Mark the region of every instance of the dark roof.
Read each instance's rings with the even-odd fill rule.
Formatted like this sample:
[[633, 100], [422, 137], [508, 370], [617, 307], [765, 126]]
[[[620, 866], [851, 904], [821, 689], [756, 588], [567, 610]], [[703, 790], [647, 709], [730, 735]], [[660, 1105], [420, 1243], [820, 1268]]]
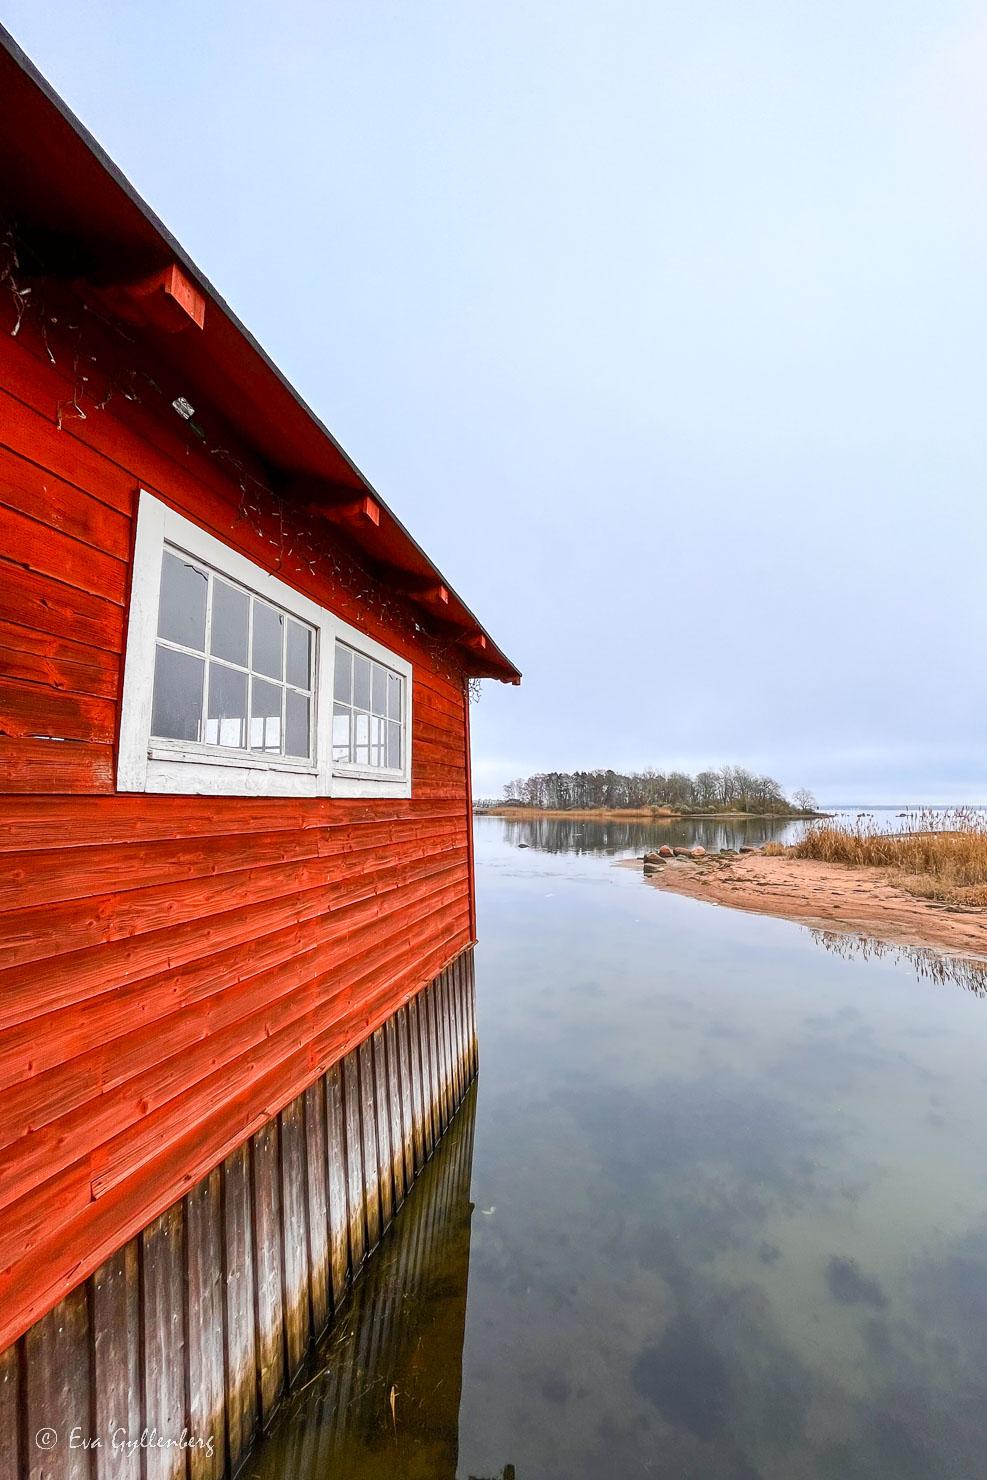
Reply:
[[279, 490], [298, 490], [307, 503], [371, 496], [379, 508], [379, 523], [345, 530], [371, 569], [388, 583], [403, 588], [412, 598], [441, 586], [447, 593], [439, 612], [421, 595], [428, 622], [449, 634], [462, 632], [464, 665], [469, 672], [517, 683], [521, 676], [396, 516], [141, 197], [9, 35], [0, 26], [0, 202], [21, 230], [45, 246], [47, 260], [57, 259], [61, 270], [97, 283], [131, 283], [176, 264], [206, 299], [205, 324], [195, 332], [167, 333], [149, 326], [146, 337], [168, 368], [179, 374], [192, 400], [210, 406], [274, 475]]

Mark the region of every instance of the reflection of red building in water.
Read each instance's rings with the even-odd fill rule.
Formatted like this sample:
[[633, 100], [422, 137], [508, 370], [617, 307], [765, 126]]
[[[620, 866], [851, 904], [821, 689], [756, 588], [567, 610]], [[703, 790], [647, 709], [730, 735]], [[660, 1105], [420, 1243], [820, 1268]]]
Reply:
[[344, 1480], [386, 1480], [397, 1475], [410, 1480], [456, 1480], [459, 1454], [459, 1422], [472, 1212], [470, 1193], [476, 1092], [472, 1089], [402, 1212], [383, 1259], [372, 1262], [323, 1349], [316, 1352], [307, 1385], [250, 1464], [254, 1480]]
[[[14, 44], [0, 32], [0, 131], [4, 160], [0, 262], [0, 336], [0, 830], [5, 876], [0, 958], [0, 1478], [42, 1473], [27, 1438], [46, 1426], [214, 1435], [213, 1452], [151, 1448], [114, 1474], [215, 1476], [236, 1468], [458, 1105], [474, 1069], [468, 683], [472, 676], [520, 677], [391, 512]], [[91, 1474], [62, 1444], [43, 1462], [46, 1475]], [[110, 1473], [95, 1450], [92, 1474]]]

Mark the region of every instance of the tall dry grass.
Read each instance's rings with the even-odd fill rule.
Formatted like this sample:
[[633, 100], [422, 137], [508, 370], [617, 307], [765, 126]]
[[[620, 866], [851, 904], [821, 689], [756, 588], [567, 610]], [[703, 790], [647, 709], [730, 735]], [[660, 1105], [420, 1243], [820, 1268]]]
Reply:
[[958, 808], [943, 812], [924, 810], [906, 815], [900, 833], [881, 832], [872, 815], [859, 817], [852, 823], [825, 822], [811, 826], [803, 839], [788, 850], [791, 856], [853, 866], [876, 867], [888, 871], [899, 885], [914, 894], [949, 904], [976, 907], [987, 906], [987, 815], [970, 809]]

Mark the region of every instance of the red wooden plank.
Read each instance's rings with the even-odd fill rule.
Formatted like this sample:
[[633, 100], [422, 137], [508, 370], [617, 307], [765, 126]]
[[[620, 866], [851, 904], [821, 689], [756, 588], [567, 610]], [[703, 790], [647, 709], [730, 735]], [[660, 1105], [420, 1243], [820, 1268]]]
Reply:
[[50, 684], [99, 697], [116, 698], [119, 692], [121, 667], [119, 656], [65, 637], [6, 620], [0, 611], [0, 675], [7, 679]]
[[115, 784], [114, 753], [110, 744], [84, 744], [10, 737], [2, 733], [3, 720], [0, 716], [0, 793], [36, 792], [42, 788], [49, 792], [77, 793], [81, 791], [110, 792]]
[[128, 515], [100, 503], [85, 491], [43, 471], [34, 464], [5, 452], [0, 459], [0, 504], [72, 539], [125, 563], [129, 560], [131, 544], [131, 520]]
[[9, 924], [0, 916], [0, 929], [17, 930], [0, 938], [0, 970], [85, 947], [192, 923], [198, 937], [204, 916], [215, 929], [216, 917], [233, 910], [232, 927], [245, 905], [279, 899], [283, 923], [299, 917], [298, 896], [323, 913], [400, 886], [446, 867], [465, 867], [465, 848], [450, 844], [437, 852], [427, 846], [404, 849], [398, 861], [381, 866], [379, 859], [354, 868], [343, 861], [319, 858], [187, 881], [179, 885], [150, 886], [35, 910], [20, 910]]
[[[271, 1003], [261, 991], [262, 1008], [244, 1021], [237, 1020], [145, 1070], [102, 1094], [90, 1094], [84, 1065], [78, 1074], [73, 1091], [75, 1107], [49, 1121], [51, 1091], [44, 1080], [30, 1080], [10, 1094], [11, 1106], [4, 1118], [7, 1136], [17, 1136], [0, 1153], [0, 1206], [18, 1196], [27, 1180], [52, 1174], [102, 1143], [106, 1148], [110, 1169], [94, 1178], [94, 1188], [99, 1196], [110, 1180], [125, 1174], [132, 1164], [134, 1146], [152, 1147], [160, 1140], [160, 1127], [201, 1099], [219, 1073], [232, 1083], [261, 1058], [296, 1051], [310, 1040], [321, 1025], [341, 1014], [347, 1003], [357, 1012], [383, 966], [399, 972], [406, 958], [402, 939], [359, 964], [317, 979]], [[139, 1124], [142, 1134], [135, 1140], [126, 1127]], [[124, 1154], [121, 1139], [131, 1148]], [[32, 1118], [42, 1122], [32, 1130]]]
[[111, 702], [86, 695], [69, 693], [31, 683], [0, 681], [0, 732], [9, 737], [28, 738], [41, 737], [58, 741], [83, 741], [92, 744], [112, 744], [115, 735], [116, 707]]
[[122, 607], [126, 599], [127, 583], [127, 567], [121, 562], [13, 510], [0, 505], [0, 546], [6, 560], [26, 570], [49, 578], [52, 583], [59, 583]]
[[[252, 995], [259, 991], [266, 1002], [306, 984], [325, 971], [345, 964], [350, 971], [384, 958], [377, 955], [397, 931], [403, 932], [462, 900], [462, 886], [456, 882], [438, 887], [412, 886], [400, 908], [378, 911], [365, 904], [346, 916], [346, 929], [326, 941], [317, 920], [210, 956], [79, 1002], [72, 1001], [50, 1013], [8, 1027], [0, 1037], [0, 1089], [11, 1087], [25, 1079], [48, 1075], [44, 1098], [49, 1105], [67, 1101], [66, 1089], [75, 1074], [76, 1061], [86, 1059], [83, 1073], [93, 1094], [131, 1077], [139, 1068], [202, 1037], [213, 1026], [249, 1014]], [[4, 1100], [6, 1119], [13, 1119], [14, 1097]], [[59, 1071], [67, 1076], [59, 1087]]]
[[65, 640], [94, 652], [117, 655], [123, 650], [124, 613], [119, 605], [13, 563], [0, 545], [0, 617], [7, 623]]

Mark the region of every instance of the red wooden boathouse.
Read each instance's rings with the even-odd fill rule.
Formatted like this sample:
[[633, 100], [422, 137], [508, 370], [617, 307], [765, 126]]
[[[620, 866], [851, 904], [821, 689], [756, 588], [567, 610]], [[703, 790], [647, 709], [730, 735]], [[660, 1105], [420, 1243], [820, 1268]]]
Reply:
[[[380, 497], [9, 37], [0, 36], [0, 910], [0, 1480], [37, 1475], [219, 1475], [235, 1470], [462, 1098], [475, 1066], [471, 947], [474, 940], [468, 704], [471, 677], [520, 681], [518, 673]], [[212, 1447], [156, 1448], [110, 1466], [104, 1451], [36, 1453], [40, 1428], [112, 1421], [133, 1430], [212, 1435]]]

